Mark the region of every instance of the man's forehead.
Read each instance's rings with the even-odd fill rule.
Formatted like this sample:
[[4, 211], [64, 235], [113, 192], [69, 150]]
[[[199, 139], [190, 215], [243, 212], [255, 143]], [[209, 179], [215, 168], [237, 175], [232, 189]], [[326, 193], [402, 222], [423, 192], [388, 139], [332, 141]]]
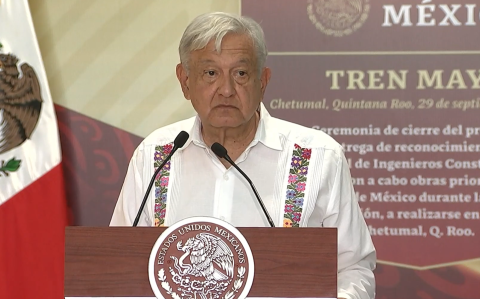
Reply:
[[254, 47], [252, 39], [248, 35], [242, 34], [237, 34], [229, 33], [224, 36], [221, 41], [219, 51], [217, 51], [217, 40], [213, 39], [208, 42], [204, 48], [196, 50], [192, 52], [203, 52], [213, 54], [217, 54], [221, 53], [225, 51], [231, 51], [235, 53], [239, 53], [244, 52], [252, 54], [248, 52], [254, 52]]
[[[231, 59], [231, 62], [235, 64], [251, 64], [254, 60], [248, 56], [244, 56], [246, 57], [239, 57], [235, 59]], [[210, 64], [214, 64], [218, 62], [220, 60], [216, 59], [204, 58], [198, 58], [200, 59], [196, 59], [198, 64], [203, 65]]]
[[240, 34], [228, 33], [222, 39], [219, 51], [216, 48], [216, 40], [214, 39], [207, 43], [207, 45], [203, 48], [192, 51], [190, 57], [192, 63], [200, 65], [224, 63], [240, 65], [249, 64], [255, 64], [256, 60], [256, 55], [252, 40], [247, 34]]

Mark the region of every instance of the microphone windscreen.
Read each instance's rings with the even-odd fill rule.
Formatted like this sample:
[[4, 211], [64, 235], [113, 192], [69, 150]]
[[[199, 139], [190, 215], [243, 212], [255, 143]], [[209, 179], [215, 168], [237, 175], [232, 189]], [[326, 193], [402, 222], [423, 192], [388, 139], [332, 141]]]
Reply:
[[220, 144], [216, 142], [213, 145], [212, 143], [211, 150], [219, 157], [224, 159], [227, 154], [227, 150]]
[[177, 148], [181, 148], [185, 144], [189, 137], [189, 134], [187, 132], [183, 131], [181, 131], [177, 136], [174, 141], [174, 146]]

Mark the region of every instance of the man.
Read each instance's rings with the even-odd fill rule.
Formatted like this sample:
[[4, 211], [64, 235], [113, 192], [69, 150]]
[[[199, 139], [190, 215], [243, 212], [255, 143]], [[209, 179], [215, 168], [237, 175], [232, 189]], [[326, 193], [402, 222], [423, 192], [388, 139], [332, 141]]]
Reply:
[[212, 13], [199, 16], [186, 28], [179, 47], [181, 63], [177, 65], [176, 73], [186, 99], [191, 101], [198, 116], [156, 130], [143, 141], [136, 150], [130, 164], [122, 190], [111, 221], [111, 225], [131, 226], [155, 169], [171, 150], [172, 141], [182, 129], [190, 134], [187, 143], [175, 153], [157, 178], [139, 222], [140, 225], [151, 226], [170, 225], [184, 218], [195, 216], [212, 216], [226, 221], [237, 227], [255, 226], [270, 226], [248, 183], [227, 161], [217, 158], [209, 147], [217, 141], [226, 148], [230, 157], [247, 173], [255, 184], [276, 226], [338, 227], [338, 296], [342, 298], [373, 298], [375, 291], [374, 269], [376, 260], [375, 250], [355, 197], [348, 166], [340, 145], [322, 132], [271, 117], [262, 104], [264, 93], [270, 78], [270, 69], [264, 66], [267, 52], [262, 29], [254, 20], [222, 13]]

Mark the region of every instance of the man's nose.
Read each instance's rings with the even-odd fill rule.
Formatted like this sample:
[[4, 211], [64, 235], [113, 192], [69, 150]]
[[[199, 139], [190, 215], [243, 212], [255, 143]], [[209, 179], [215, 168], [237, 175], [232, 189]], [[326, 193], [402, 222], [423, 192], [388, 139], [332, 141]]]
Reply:
[[219, 89], [219, 94], [227, 98], [233, 96], [235, 93], [235, 82], [232, 76], [224, 76], [220, 82]]

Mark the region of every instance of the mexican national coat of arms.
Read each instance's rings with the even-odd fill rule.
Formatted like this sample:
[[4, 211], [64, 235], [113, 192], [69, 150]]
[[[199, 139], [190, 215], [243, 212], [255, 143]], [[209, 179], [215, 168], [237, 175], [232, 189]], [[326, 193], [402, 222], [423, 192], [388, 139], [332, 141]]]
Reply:
[[202, 217], [193, 217], [179, 222], [169, 227], [159, 238], [153, 248], [149, 262], [149, 277], [151, 286], [157, 298], [174, 299], [184, 298], [189, 299], [241, 299], [246, 297], [253, 281], [254, 266], [252, 253], [248, 244], [240, 232], [229, 224], [214, 218]]
[[368, 15], [370, 8], [369, 0], [307, 0], [307, 9], [308, 17], [318, 30], [328, 35], [339, 36], [349, 35], [361, 27], [368, 17]]
[[[30, 138], [36, 126], [39, 119], [42, 105], [41, 91], [39, 82], [36, 74], [33, 68], [29, 64], [24, 63], [19, 66], [17, 57], [12, 54], [6, 54], [0, 53], [0, 154], [4, 153], [19, 146], [29, 138]], [[9, 173], [17, 170], [20, 166], [21, 161], [12, 156], [8, 161], [0, 160], [0, 176], [4, 175], [8, 176]]]

